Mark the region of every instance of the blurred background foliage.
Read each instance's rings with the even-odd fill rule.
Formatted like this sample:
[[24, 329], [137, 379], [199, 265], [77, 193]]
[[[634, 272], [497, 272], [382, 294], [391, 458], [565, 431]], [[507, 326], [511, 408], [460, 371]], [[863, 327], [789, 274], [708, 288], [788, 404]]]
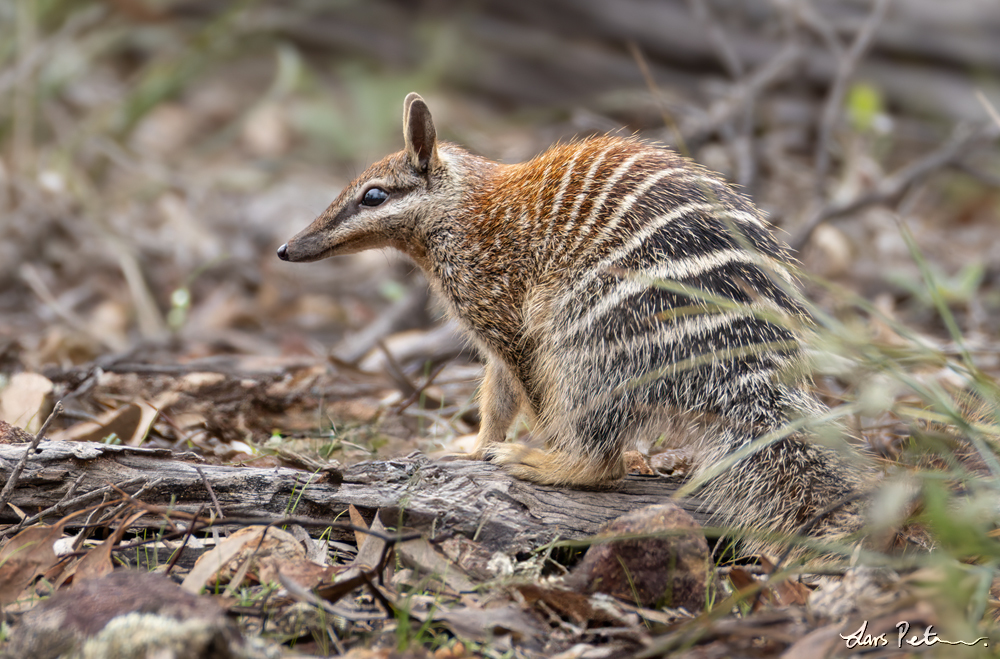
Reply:
[[[320, 212], [351, 176], [399, 145], [400, 99], [414, 89], [428, 98], [443, 136], [504, 162], [529, 158], [557, 139], [610, 130], [632, 132], [673, 145], [745, 187], [792, 240], [824, 204], [855, 197], [945, 141], [956, 125], [988, 119], [976, 91], [995, 99], [1000, 61], [1000, 9], [990, 0], [964, 0], [945, 9], [930, 0], [893, 3], [861, 56], [842, 77], [853, 44], [876, 4], [852, 0], [728, 2], [540, 0], [530, 3], [483, 1], [192, 2], [181, 0], [2, 0], [0, 8], [0, 325], [9, 358], [37, 367], [50, 362], [68, 365], [174, 334], [226, 342], [250, 351], [305, 350], [318, 353], [369, 321], [420, 277], [392, 255], [361, 255], [304, 267], [278, 263], [272, 250]], [[918, 243], [941, 273], [940, 284], [973, 333], [990, 334], [999, 327], [996, 154], [972, 143], [958, 165], [937, 171], [928, 185], [913, 188], [812, 231], [801, 255], [805, 269], [835, 280], [892, 310], [901, 305], [938, 332], [915, 265], [896, 229], [896, 216], [909, 223]], [[827, 122], [832, 86], [840, 77], [844, 87]], [[413, 316], [419, 326], [435, 314]]]

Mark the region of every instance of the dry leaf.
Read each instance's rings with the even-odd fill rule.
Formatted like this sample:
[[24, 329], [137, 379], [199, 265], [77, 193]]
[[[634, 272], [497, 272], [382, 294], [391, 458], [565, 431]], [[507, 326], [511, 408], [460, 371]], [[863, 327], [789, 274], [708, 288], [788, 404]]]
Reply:
[[[356, 527], [363, 529], [367, 529], [369, 528], [362, 515], [352, 503], [348, 510], [351, 523]], [[355, 540], [358, 547], [361, 548], [366, 540], [373, 536], [356, 529], [354, 531]], [[378, 521], [378, 515], [374, 518]]]
[[63, 533], [63, 523], [50, 526], [34, 526], [19, 533], [7, 542], [0, 551], [0, 607], [16, 601], [25, 588], [38, 576], [55, 564], [57, 559], [53, 546]]
[[[802, 583], [791, 578], [787, 578], [772, 584], [764, 591], [768, 599], [773, 605], [780, 607], [795, 605], [796, 606], [805, 606], [812, 590]], [[766, 572], [770, 575], [774, 570], [774, 564], [765, 556], [761, 556], [760, 560]]]
[[548, 629], [543, 630], [537, 627], [535, 621], [517, 605], [511, 604], [503, 607], [480, 609], [469, 607], [437, 611], [434, 615], [434, 619], [444, 621], [457, 636], [483, 641], [491, 640], [499, 636], [509, 634], [516, 640], [538, 638], [542, 638], [548, 633]]
[[517, 584], [513, 586], [529, 606], [536, 606], [540, 601], [550, 608], [577, 625], [612, 623], [622, 623], [606, 608], [599, 608], [592, 606], [589, 597], [579, 593], [560, 588], [549, 587], [533, 584]]
[[77, 563], [73, 572], [74, 584], [78, 584], [83, 581], [101, 578], [113, 572], [114, 565], [111, 559], [111, 553], [114, 547], [119, 544], [126, 531], [130, 529], [135, 522], [146, 514], [146, 511], [140, 511], [135, 513], [119, 525], [111, 536], [107, 538], [97, 546], [88, 551]]
[[132, 403], [99, 415], [96, 420], [80, 423], [53, 434], [51, 438], [55, 441], [78, 441], [101, 442], [113, 434], [123, 443], [131, 446], [139, 446], [158, 416], [157, 410], [147, 402], [138, 399]]
[[443, 583], [456, 593], [466, 593], [473, 592], [476, 587], [458, 566], [440, 555], [425, 538], [419, 538], [396, 545], [396, 551], [403, 564], [425, 574], [429, 574]]
[[13, 376], [7, 386], [0, 391], [0, 419], [21, 427], [32, 434], [38, 431], [51, 409], [50, 396], [53, 390], [52, 382], [38, 373], [23, 372]]
[[436, 544], [437, 548], [450, 560], [459, 565], [463, 571], [476, 581], [486, 581], [498, 576], [497, 572], [491, 564], [497, 554], [489, 550], [481, 544], [457, 534], [441, 542]]
[[194, 567], [182, 583], [182, 588], [189, 592], [197, 594], [219, 570], [224, 569], [233, 557], [237, 555], [248, 543], [258, 540], [266, 526], [246, 527], [252, 529], [252, 533], [234, 534], [220, 543], [215, 548], [199, 557]]
[[[213, 550], [200, 557], [196, 562], [192, 574], [198, 571], [203, 562], [210, 566], [215, 566], [214, 572], [216, 581], [229, 582], [233, 586], [238, 586], [243, 576], [248, 573], [258, 581], [264, 581], [259, 572], [261, 559], [271, 557], [285, 561], [296, 562], [305, 560], [305, 549], [291, 533], [275, 527], [249, 526], [238, 530]], [[230, 542], [239, 544], [236, 552], [231, 554], [223, 563], [216, 562], [217, 558], [227, 553]], [[206, 583], [214, 583], [210, 575]], [[228, 549], [222, 551], [224, 544]], [[188, 579], [183, 583], [187, 587]]]
[[336, 569], [332, 566], [322, 566], [306, 559], [282, 558], [272, 557], [260, 560], [259, 575], [260, 583], [281, 583], [281, 578], [290, 579], [306, 590], [311, 590], [333, 574]]
[[[386, 542], [380, 538], [370, 534], [363, 534], [364, 539], [359, 545], [359, 549], [357, 554], [352, 562], [352, 566], [365, 570], [369, 570], [378, 566], [383, 556]], [[376, 514], [371, 525], [370, 530], [384, 534], [387, 532], [380, 519], [380, 515]]]

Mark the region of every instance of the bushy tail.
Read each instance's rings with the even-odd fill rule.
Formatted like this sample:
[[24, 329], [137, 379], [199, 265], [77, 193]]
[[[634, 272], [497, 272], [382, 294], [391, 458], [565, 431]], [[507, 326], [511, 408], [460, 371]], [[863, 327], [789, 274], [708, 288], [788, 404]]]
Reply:
[[[707, 506], [714, 511], [717, 525], [739, 527], [744, 552], [780, 555], [787, 544], [788, 537], [799, 534], [832, 541], [845, 539], [860, 530], [864, 523], [863, 500], [866, 479], [862, 468], [848, 460], [838, 450], [814, 443], [798, 434], [762, 447], [708, 481], [699, 491]], [[713, 468], [710, 464], [701, 468], [702, 473]], [[793, 549], [797, 555], [805, 549]]]

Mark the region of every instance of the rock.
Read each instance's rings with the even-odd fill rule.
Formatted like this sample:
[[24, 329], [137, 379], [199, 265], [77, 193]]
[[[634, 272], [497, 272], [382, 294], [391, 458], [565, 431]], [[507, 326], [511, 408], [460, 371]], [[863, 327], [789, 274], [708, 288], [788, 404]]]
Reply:
[[678, 506], [671, 503], [646, 507], [618, 518], [601, 527], [598, 537], [607, 537], [663, 534], [659, 536], [611, 541], [592, 545], [582, 561], [565, 580], [569, 587], [586, 594], [601, 592], [646, 607], [683, 607], [692, 612], [704, 610], [709, 586], [715, 589], [715, 579], [711, 567], [708, 545], [698, 523]]
[[143, 659], [153, 656], [164, 659], [197, 659], [213, 657], [228, 657], [232, 659], [272, 659], [278, 656], [277, 650], [265, 647], [255, 639], [243, 639], [226, 617], [222, 608], [210, 598], [189, 593], [163, 575], [122, 570], [99, 579], [89, 580], [60, 591], [25, 614], [15, 629], [2, 657], [48, 659], [70, 657], [77, 659]]

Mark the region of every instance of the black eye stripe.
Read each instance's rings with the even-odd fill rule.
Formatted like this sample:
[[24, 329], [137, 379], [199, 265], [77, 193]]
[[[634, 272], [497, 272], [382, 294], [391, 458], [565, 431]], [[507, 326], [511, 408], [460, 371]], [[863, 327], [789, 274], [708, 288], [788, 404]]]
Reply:
[[389, 194], [384, 189], [377, 187], [373, 187], [366, 191], [362, 198], [361, 205], [371, 207], [380, 205], [382, 203], [388, 198]]

